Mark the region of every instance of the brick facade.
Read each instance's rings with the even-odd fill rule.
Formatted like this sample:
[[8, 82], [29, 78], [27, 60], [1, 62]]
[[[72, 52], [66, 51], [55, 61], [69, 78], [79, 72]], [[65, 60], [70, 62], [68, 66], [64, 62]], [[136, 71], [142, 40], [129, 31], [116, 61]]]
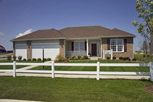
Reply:
[[[127, 38], [123, 38], [121, 39], [126, 39], [127, 41], [127, 46], [126, 44], [127, 48], [126, 51], [122, 52], [113, 52], [113, 57], [119, 58], [120, 57], [127, 57], [132, 59], [134, 57], [133, 50], [133, 38], [131, 37]], [[107, 50], [108, 50], [108, 46], [109, 46], [107, 39], [108, 41], [108, 38], [103, 38], [102, 41], [102, 49]], [[109, 39], [110, 39], [110, 38], [109, 37]]]
[[32, 50], [31, 41], [27, 41], [27, 59], [31, 59], [32, 57]]
[[60, 47], [60, 55], [64, 57], [65, 57], [65, 40], [64, 39], [60, 39], [59, 41]]

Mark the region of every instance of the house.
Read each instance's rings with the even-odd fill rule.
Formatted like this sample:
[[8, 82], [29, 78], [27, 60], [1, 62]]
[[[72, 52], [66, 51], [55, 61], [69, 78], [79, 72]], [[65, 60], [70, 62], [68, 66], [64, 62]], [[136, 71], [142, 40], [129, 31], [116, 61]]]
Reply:
[[54, 60], [58, 54], [62, 55], [63, 57], [78, 56], [100, 57], [104, 58], [104, 51], [112, 49], [113, 53], [113, 57], [119, 58], [120, 57], [124, 57], [133, 58], [133, 40], [135, 36], [134, 35], [116, 28], [112, 29], [110, 29], [100, 26], [83, 26], [79, 27], [69, 27], [58, 30], [55, 29], [39, 30], [23, 36], [16, 38], [12, 40], [13, 44], [14, 54], [17, 56], [22, 56], [22, 57], [27, 59], [36, 58], [50, 58]]
[[6, 51], [5, 46], [4, 48], [1, 44], [0, 47], [0, 53], [5, 53]]

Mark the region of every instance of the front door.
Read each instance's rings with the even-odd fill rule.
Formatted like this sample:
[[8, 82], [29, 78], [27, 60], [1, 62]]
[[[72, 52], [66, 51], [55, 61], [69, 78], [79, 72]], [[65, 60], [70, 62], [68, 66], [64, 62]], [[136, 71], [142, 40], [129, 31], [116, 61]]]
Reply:
[[91, 55], [93, 56], [97, 56], [97, 44], [96, 43], [92, 43], [91, 46]]

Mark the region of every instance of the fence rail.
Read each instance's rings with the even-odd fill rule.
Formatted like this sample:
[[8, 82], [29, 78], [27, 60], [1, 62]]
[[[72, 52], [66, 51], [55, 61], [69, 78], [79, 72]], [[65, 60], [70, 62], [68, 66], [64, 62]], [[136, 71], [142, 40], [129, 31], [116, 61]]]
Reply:
[[[53, 61], [50, 63], [21, 63], [13, 61], [15, 62], [11, 63], [0, 63], [0, 67], [2, 65], [6, 66], [4, 65], [10, 65], [12, 66], [12, 70], [8, 69], [9, 70], [0, 70], [0, 73], [7, 72], [11, 72], [13, 77], [16, 77], [16, 74], [19, 73], [26, 73], [30, 74], [28, 73], [37, 74], [50, 74], [51, 77], [54, 78], [56, 74], [73, 75], [97, 75], [94, 77], [98, 80], [99, 80], [101, 76], [106, 75], [112, 75], [117, 76], [115, 75], [122, 76], [149, 76], [152, 81], [153, 81], [153, 63], [98, 63], [100, 62], [94, 63], [56, 63]], [[106, 66], [113, 67], [143, 67], [141, 66], [146, 67], [150, 67], [150, 72], [110, 72], [102, 71], [101, 72], [100, 67], [103, 67], [101, 66], [106, 67]], [[94, 66], [96, 69], [96, 71], [57, 71], [55, 68], [55, 66], [87, 66], [85, 67]], [[16, 69], [17, 64], [18, 65], [29, 66], [50, 66], [51, 69], [49, 70], [24, 70]]]

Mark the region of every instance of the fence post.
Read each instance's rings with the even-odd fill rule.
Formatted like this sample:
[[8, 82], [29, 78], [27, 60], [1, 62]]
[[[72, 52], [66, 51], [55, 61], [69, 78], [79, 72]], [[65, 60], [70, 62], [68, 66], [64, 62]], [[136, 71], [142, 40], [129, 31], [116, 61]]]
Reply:
[[52, 71], [52, 78], [54, 78], [55, 77], [54, 72], [54, 61], [52, 61], [52, 67], [51, 65], [52, 69], [51, 67]]
[[13, 76], [15, 79], [16, 75], [16, 61], [13, 61]]
[[99, 80], [100, 76], [100, 62], [97, 62], [97, 78], [95, 79]]
[[150, 80], [153, 81], [153, 62], [150, 62]]

